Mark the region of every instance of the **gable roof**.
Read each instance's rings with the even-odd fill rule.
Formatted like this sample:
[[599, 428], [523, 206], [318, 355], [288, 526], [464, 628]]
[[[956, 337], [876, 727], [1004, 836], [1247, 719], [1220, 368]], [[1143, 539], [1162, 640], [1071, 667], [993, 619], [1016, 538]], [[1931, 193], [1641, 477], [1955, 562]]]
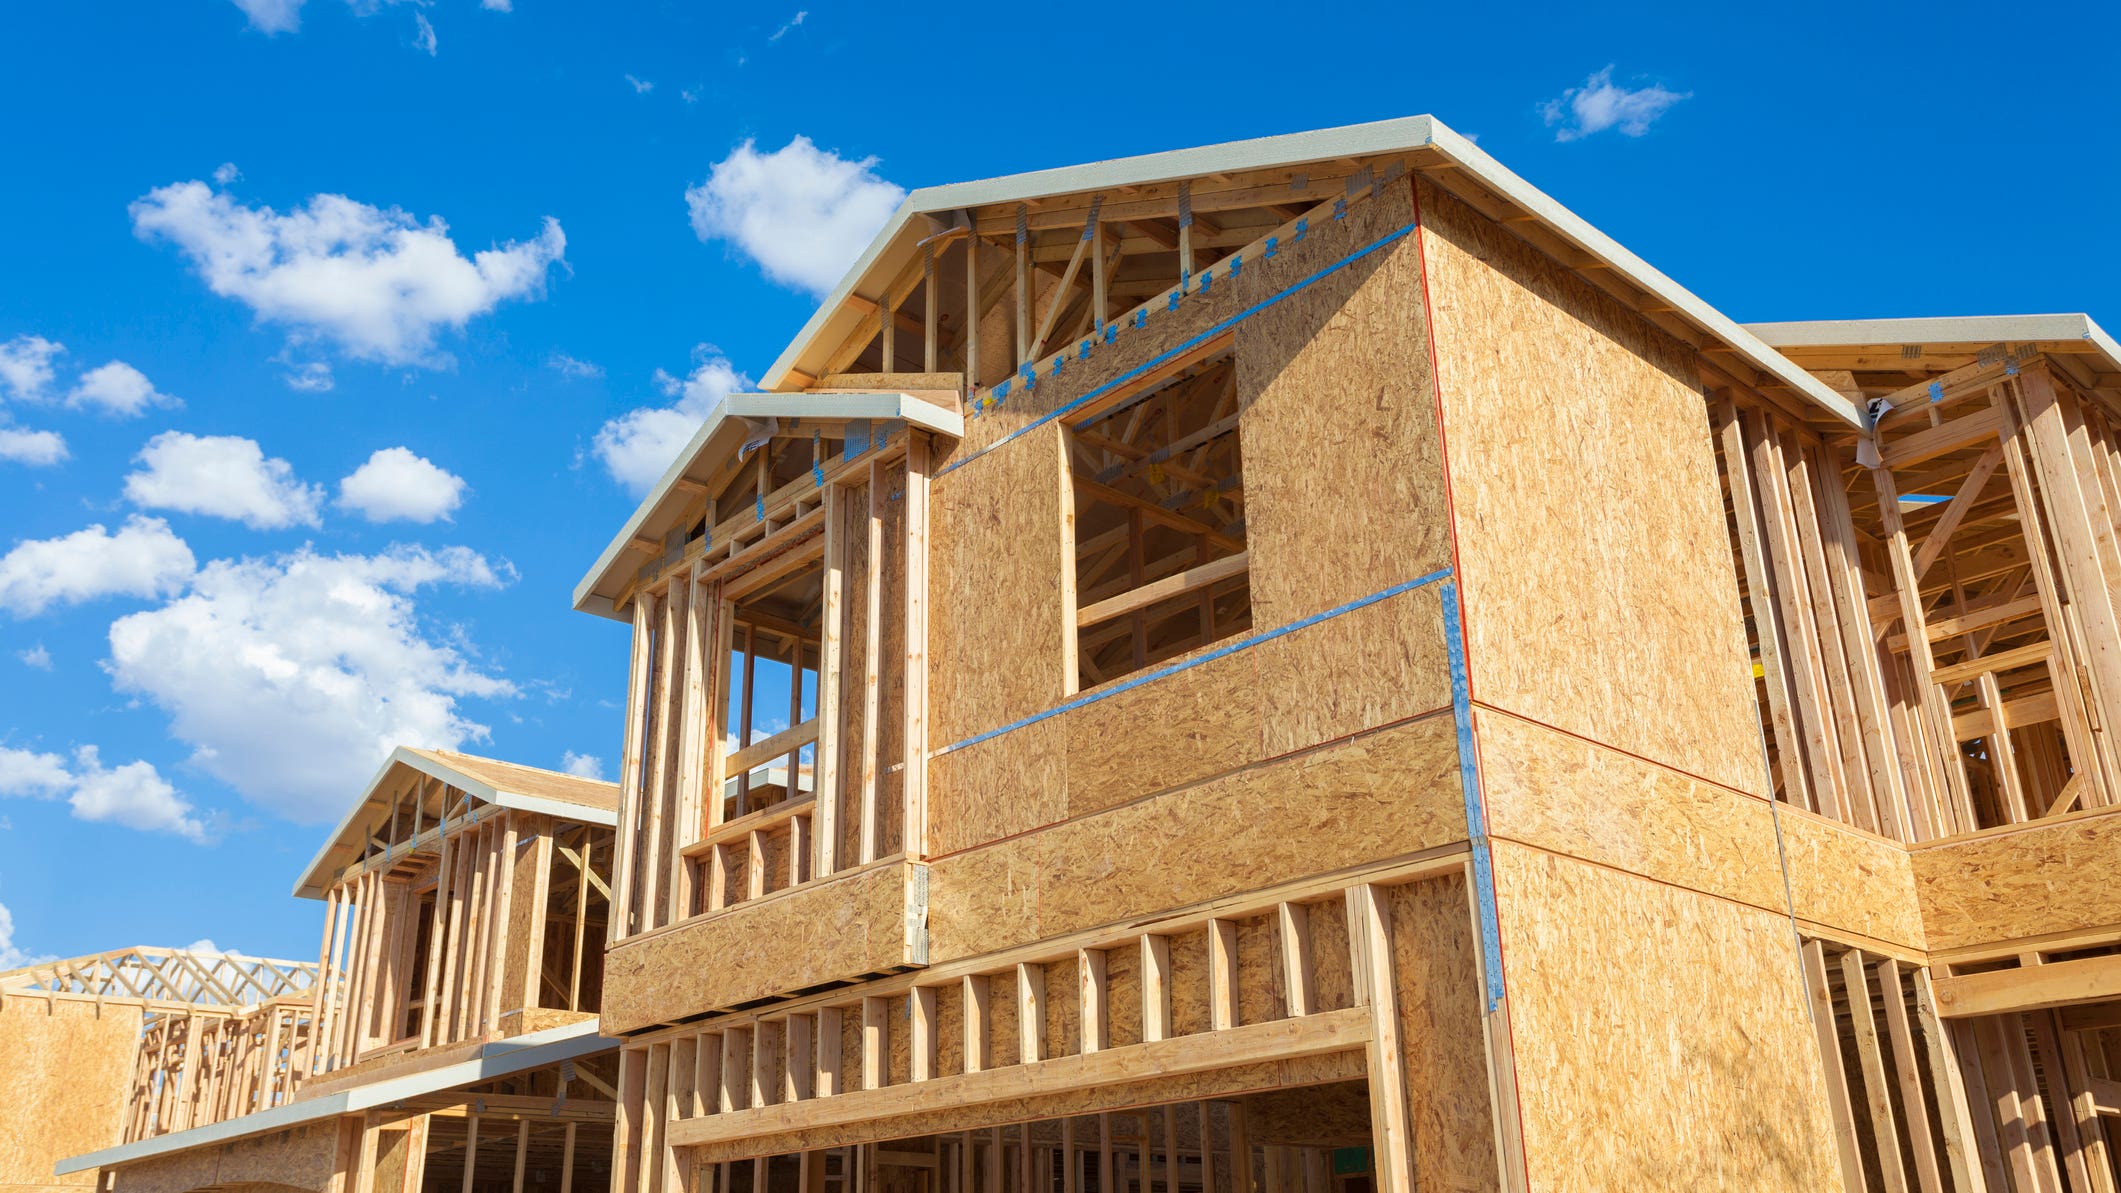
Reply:
[[390, 755], [364, 789], [361, 796], [302, 873], [292, 892], [298, 897], [323, 898], [332, 874], [360, 854], [375, 823], [390, 816], [398, 785], [413, 774], [432, 777], [489, 805], [549, 815], [581, 823], [614, 826], [617, 820], [618, 784], [489, 758], [439, 750], [399, 747]]
[[1804, 321], [1748, 324], [1746, 328], [1802, 366], [1819, 371], [1847, 371], [1867, 390], [1890, 391], [1976, 362], [1986, 353], [2029, 347], [2048, 355], [2081, 386], [2121, 402], [2121, 345], [2085, 313]]
[[919, 254], [921, 242], [967, 208], [1150, 185], [1201, 176], [1402, 153], [1410, 154], [1409, 169], [1423, 173], [1458, 172], [1586, 257], [1570, 265], [1607, 269], [1648, 295], [1703, 338], [1803, 396], [1832, 417], [1854, 428], [1864, 425], [1856, 407], [1747, 331], [1505, 167], [1464, 137], [1429, 115], [1418, 116], [1164, 152], [914, 190], [764, 376], [763, 389], [798, 389], [803, 378], [822, 375], [822, 357], [875, 313], [877, 295]]

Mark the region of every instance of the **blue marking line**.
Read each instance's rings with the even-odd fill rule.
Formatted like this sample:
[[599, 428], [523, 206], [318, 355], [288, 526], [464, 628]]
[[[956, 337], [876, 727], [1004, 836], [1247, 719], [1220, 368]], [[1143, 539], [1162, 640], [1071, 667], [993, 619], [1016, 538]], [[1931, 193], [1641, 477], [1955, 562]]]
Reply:
[[[1180, 344], [1018, 428], [989, 445], [952, 462], [937, 471], [936, 476], [944, 475], [1055, 419], [1060, 418], [1176, 358], [1180, 357], [1242, 322], [1408, 235], [1415, 226], [1409, 223], [1220, 322]], [[1174, 290], [1171, 300], [1175, 308], [1178, 295]]]
[[950, 744], [932, 752], [930, 757], [939, 757], [1055, 716], [1092, 704], [1150, 682], [1226, 657], [1239, 651], [1368, 606], [1383, 600], [1448, 578], [1451, 570], [1444, 568], [1276, 628], [1236, 640], [1201, 655], [1134, 676], [1118, 684]]

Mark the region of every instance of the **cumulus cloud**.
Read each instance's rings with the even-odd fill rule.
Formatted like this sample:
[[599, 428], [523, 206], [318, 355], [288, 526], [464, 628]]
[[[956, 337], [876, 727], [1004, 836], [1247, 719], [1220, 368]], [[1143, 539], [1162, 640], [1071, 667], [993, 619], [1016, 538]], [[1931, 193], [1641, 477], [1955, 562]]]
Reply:
[[216, 560], [199, 571], [187, 592], [158, 608], [130, 614], [110, 626], [108, 670], [117, 689], [145, 697], [170, 715], [172, 734], [192, 747], [191, 764], [226, 782], [252, 802], [301, 822], [322, 822], [342, 811], [349, 777], [369, 774], [395, 745], [456, 749], [488, 735], [487, 727], [470, 719], [459, 701], [513, 696], [516, 688], [469, 657], [457, 630], [429, 625], [416, 607], [415, 594], [437, 585], [491, 589], [513, 580], [513, 570], [460, 546], [439, 550], [399, 545], [376, 555], [322, 555], [306, 547], [271, 559]]
[[0, 797], [20, 797], [51, 798], [63, 794], [72, 786], [73, 780], [63, 758], [57, 754], [0, 746]]
[[238, 520], [255, 529], [273, 529], [296, 525], [318, 526], [323, 488], [297, 481], [287, 460], [266, 457], [256, 441], [236, 436], [197, 436], [171, 430], [154, 436], [134, 459], [146, 467], [125, 477], [125, 496], [137, 506]]
[[50, 466], [64, 461], [70, 454], [63, 437], [57, 432], [46, 430], [30, 430], [0, 425], [0, 460], [34, 466]]
[[598, 756], [579, 753], [570, 750], [563, 753], [562, 769], [565, 773], [586, 779], [601, 780], [605, 778], [603, 760]]
[[157, 188], [130, 206], [135, 232], [144, 239], [165, 239], [182, 251], [213, 293], [245, 303], [262, 322], [286, 326], [297, 340], [324, 339], [356, 358], [389, 364], [446, 367], [451, 359], [436, 349], [436, 337], [444, 328], [458, 330], [504, 301], [541, 296], [550, 267], [564, 262], [565, 236], [558, 222], [548, 217], [536, 238], [462, 255], [439, 216], [422, 223], [401, 209], [375, 207], [340, 195], [319, 194], [287, 213], [247, 206], [197, 179]]
[[20, 541], [0, 561], [0, 605], [18, 617], [35, 615], [55, 604], [73, 604], [107, 596], [155, 597], [178, 592], [196, 569], [192, 550], [161, 519], [134, 515], [114, 535], [99, 523], [58, 539]]
[[82, 820], [113, 823], [144, 831], [168, 832], [201, 844], [207, 839], [204, 822], [192, 815], [193, 807], [148, 763], [141, 760], [110, 768], [102, 766], [97, 747], [87, 745], [76, 750], [74, 784], [69, 803], [75, 816]]
[[19, 335], [0, 345], [0, 390], [15, 400], [36, 401], [47, 397], [55, 377], [52, 361], [66, 351], [62, 345], [36, 335]]
[[169, 832], [197, 842], [205, 841], [205, 823], [193, 815], [194, 809], [149, 762], [137, 761], [106, 768], [95, 745], [77, 747], [71, 767], [59, 754], [0, 746], [0, 797], [66, 798], [76, 819], [115, 823], [140, 830]]
[[251, 27], [269, 35], [295, 31], [299, 26], [300, 11], [305, 0], [231, 0], [244, 13]]
[[821, 296], [829, 291], [905, 197], [906, 191], [876, 174], [876, 157], [853, 160], [817, 148], [806, 136], [797, 136], [780, 150], [764, 154], [748, 139], [712, 168], [706, 181], [685, 192], [693, 228], [701, 240], [723, 240], [754, 260], [771, 280]]
[[26, 649], [17, 652], [17, 657], [24, 665], [41, 670], [50, 671], [53, 667], [52, 658], [47, 648], [40, 642]]
[[213, 171], [211, 176], [216, 184], [225, 187], [240, 179], [243, 175], [233, 162], [224, 162]]
[[372, 523], [398, 520], [427, 523], [443, 519], [460, 506], [466, 486], [464, 480], [401, 446], [378, 450], [353, 473], [340, 480], [339, 506], [359, 512]]
[[56, 959], [55, 955], [45, 954], [34, 954], [17, 946], [14, 941], [15, 924], [11, 912], [4, 904], [0, 904], [0, 972], [8, 971], [46, 963]]
[[696, 368], [683, 380], [658, 369], [656, 384], [672, 402], [666, 406], [637, 408], [604, 423], [596, 435], [592, 451], [615, 480], [635, 494], [646, 492], [663, 475], [682, 448], [726, 395], [749, 386], [752, 381], [712, 347], [702, 344], [695, 350]]
[[177, 399], [157, 390], [145, 375], [132, 366], [120, 361], [111, 361], [83, 374], [67, 397], [66, 404], [75, 408], [88, 407], [117, 417], [135, 417], [156, 406], [173, 407], [183, 404]]
[[1652, 122], [1693, 92], [1677, 93], [1656, 84], [1634, 89], [1612, 83], [1613, 64], [1589, 75], [1584, 85], [1567, 89], [1560, 97], [1545, 102], [1541, 108], [1546, 124], [1556, 128], [1556, 141], [1571, 142], [1614, 127], [1629, 137], [1643, 136]]

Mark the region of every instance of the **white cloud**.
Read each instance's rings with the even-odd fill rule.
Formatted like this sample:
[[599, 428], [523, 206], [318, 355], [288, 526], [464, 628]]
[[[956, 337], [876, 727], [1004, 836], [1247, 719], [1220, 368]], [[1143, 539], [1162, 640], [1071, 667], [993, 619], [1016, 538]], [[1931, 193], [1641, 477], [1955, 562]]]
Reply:
[[36, 431], [0, 426], [0, 460], [35, 466], [52, 466], [69, 458], [69, 452], [62, 436], [56, 432], [45, 430]]
[[0, 746], [0, 797], [27, 797], [52, 798], [64, 793], [73, 785], [73, 779], [60, 755]]
[[83, 746], [76, 750], [74, 788], [69, 800], [74, 815], [81, 820], [114, 823], [139, 830], [168, 832], [199, 843], [206, 841], [205, 823], [191, 815], [193, 808], [147, 761], [136, 761], [112, 768], [102, 766], [96, 746]]
[[481, 7], [489, 11], [512, 12], [512, 0], [482, 0]]
[[256, 441], [236, 436], [197, 436], [170, 430], [152, 437], [135, 459], [147, 467], [125, 477], [125, 495], [142, 508], [167, 509], [241, 521], [254, 529], [277, 529], [297, 524], [316, 526], [323, 488], [297, 481], [287, 460], [266, 457]]
[[670, 406], [637, 408], [604, 423], [595, 436], [593, 452], [617, 482], [637, 494], [647, 491], [663, 474], [689, 439], [727, 394], [749, 386], [752, 381], [710, 346], [701, 345], [694, 351], [698, 363], [692, 373], [682, 381], [658, 369], [656, 377], [659, 388], [675, 400]]
[[16, 400], [35, 401], [46, 397], [54, 379], [52, 360], [66, 351], [62, 345], [35, 335], [19, 335], [0, 346], [0, 389]]
[[71, 407], [92, 407], [104, 413], [120, 417], [134, 417], [155, 406], [177, 407], [182, 405], [181, 401], [156, 389], [145, 375], [129, 364], [115, 360], [82, 374], [65, 402]]
[[269, 35], [295, 31], [299, 26], [300, 11], [305, 0], [233, 0], [234, 4], [245, 13], [251, 27]]
[[40, 670], [51, 671], [53, 667], [52, 658], [47, 648], [40, 642], [24, 650], [17, 652], [17, 656], [24, 665]]
[[188, 546], [161, 519], [132, 515], [115, 535], [98, 523], [72, 534], [54, 539], [21, 541], [0, 560], [0, 605], [18, 616], [32, 616], [55, 604], [71, 604], [111, 595], [151, 597], [178, 592], [195, 571], [195, 559]]
[[493, 589], [513, 579], [513, 571], [461, 546], [437, 551], [400, 545], [377, 555], [320, 555], [307, 547], [269, 560], [213, 561], [198, 573], [189, 591], [161, 607], [128, 615], [111, 625], [109, 671], [118, 690], [145, 696], [171, 716], [171, 733], [194, 749], [190, 763], [226, 782], [250, 800], [298, 821], [321, 822], [342, 811], [350, 783], [371, 771], [400, 744], [454, 749], [489, 732], [459, 708], [460, 699], [512, 697], [515, 687], [467, 658], [453, 629], [434, 631], [424, 624], [413, 598], [420, 589], [438, 585]]
[[694, 89], [681, 89], [680, 94], [683, 101], [688, 104], [696, 104], [700, 97], [699, 91]]
[[283, 374], [283, 380], [290, 388], [300, 392], [328, 392], [335, 387], [335, 379], [328, 363], [321, 361], [294, 361], [286, 359], [284, 352], [281, 357], [274, 358], [289, 366], [289, 371]]
[[211, 176], [216, 184], [225, 187], [240, 179], [242, 175], [240, 170], [231, 162], [224, 162], [213, 171]]
[[367, 461], [340, 482], [339, 506], [358, 511], [372, 523], [398, 520], [427, 523], [446, 518], [461, 504], [466, 485], [464, 480], [401, 446], [377, 450]]
[[604, 780], [603, 760], [597, 756], [578, 753], [570, 750], [563, 753], [562, 770], [569, 774], [586, 779]]
[[546, 362], [547, 366], [569, 378], [584, 379], [601, 378], [604, 374], [604, 369], [594, 363], [578, 359], [564, 353], [556, 353], [550, 355]]
[[701, 240], [723, 239], [757, 262], [769, 279], [821, 295], [828, 292], [906, 196], [906, 191], [876, 174], [877, 158], [850, 160], [817, 148], [807, 137], [797, 136], [784, 148], [764, 155], [748, 139], [712, 168], [706, 181], [685, 191], [692, 227]]
[[297, 340], [328, 339], [356, 358], [391, 364], [445, 367], [450, 359], [435, 350], [436, 335], [444, 328], [457, 329], [506, 300], [541, 296], [550, 267], [564, 262], [565, 236], [558, 222], [548, 217], [536, 238], [461, 255], [439, 216], [421, 223], [400, 209], [374, 207], [340, 195], [320, 194], [284, 215], [268, 207], [247, 207], [196, 179], [159, 188], [131, 204], [135, 232], [144, 239], [167, 238], [185, 254], [214, 293], [248, 304], [260, 320], [288, 326]]
[[807, 10], [799, 10], [792, 18], [773, 33], [766, 38], [770, 42], [778, 42], [790, 31], [802, 25], [807, 17]]
[[413, 43], [414, 47], [425, 52], [432, 57], [437, 54], [437, 38], [433, 26], [424, 14], [415, 13], [416, 33]]
[[623, 77], [632, 87], [636, 94], [645, 94], [653, 90], [654, 82], [641, 79], [627, 72]]
[[55, 955], [45, 954], [33, 954], [15, 945], [14, 940], [14, 921], [11, 912], [4, 904], [0, 904], [0, 971], [7, 971], [46, 963], [56, 959]]
[[1692, 92], [1676, 93], [1655, 83], [1635, 90], [1611, 83], [1614, 66], [1610, 65], [1590, 75], [1582, 87], [1568, 88], [1560, 97], [1545, 102], [1541, 109], [1547, 125], [1557, 128], [1556, 141], [1569, 142], [1615, 127], [1626, 136], [1637, 137], [1645, 135], [1651, 122], [1682, 100], [1691, 97]]

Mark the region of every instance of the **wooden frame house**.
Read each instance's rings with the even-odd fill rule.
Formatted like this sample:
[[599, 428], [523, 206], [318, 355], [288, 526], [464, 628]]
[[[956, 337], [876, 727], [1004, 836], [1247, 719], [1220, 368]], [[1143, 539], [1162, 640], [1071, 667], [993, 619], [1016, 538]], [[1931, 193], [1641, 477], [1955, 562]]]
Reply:
[[238, 1184], [322, 1193], [417, 1193], [422, 1187], [466, 1193], [601, 1193], [608, 1183], [617, 1073], [612, 1044], [597, 1032], [617, 796], [614, 784], [456, 753], [402, 747], [391, 755], [294, 886], [294, 894], [326, 904], [318, 961], [280, 968], [289, 987], [236, 1012], [150, 1013], [145, 1026], [131, 1024], [131, 1086], [109, 1135], [59, 1161], [58, 1172], [93, 1178], [103, 1193], [165, 1193]]

